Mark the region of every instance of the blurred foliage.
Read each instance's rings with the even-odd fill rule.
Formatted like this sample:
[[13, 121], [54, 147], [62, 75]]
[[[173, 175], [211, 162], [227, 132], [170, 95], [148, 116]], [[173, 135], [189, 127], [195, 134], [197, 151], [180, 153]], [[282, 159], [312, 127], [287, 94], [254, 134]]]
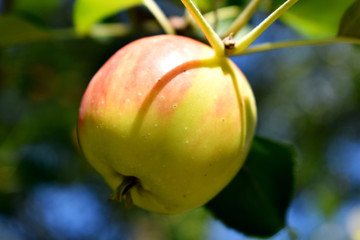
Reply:
[[[131, 31], [117, 31], [116, 38], [104, 36], [115, 28], [99, 27], [94, 35], [103, 37], [79, 37], [74, 33], [72, 15], [74, 1], [43, 0], [39, 1], [21, 0], [0, 1], [0, 28], [2, 33], [0, 37], [0, 239], [145, 239], [229, 239], [226, 234], [234, 234], [212, 219], [208, 212], [202, 208], [176, 216], [165, 216], [149, 213], [136, 208], [127, 211], [120, 205], [106, 201], [111, 192], [102, 179], [88, 164], [78, 149], [75, 130], [80, 99], [90, 79], [103, 63], [118, 49], [134, 39], [151, 34], [162, 33], [152, 16], [142, 8], [136, 8], [110, 16], [102, 22], [131, 23]], [[258, 133], [296, 146], [298, 157], [296, 168], [296, 192], [287, 219], [290, 230], [281, 232], [272, 239], [288, 239], [295, 234], [301, 239], [327, 239], [326, 234], [332, 234], [333, 239], [348, 239], [358, 233], [360, 194], [360, 73], [360, 51], [358, 47], [344, 44], [327, 46], [293, 48], [232, 58], [244, 72], [254, 89], [259, 110], [259, 120]], [[333, 10], [346, 9], [350, 1], [335, 1], [340, 7], [323, 2], [321, 10], [310, 9], [306, 14], [325, 21], [335, 31]], [[257, 42], [276, 41], [289, 38], [299, 38], [298, 34], [279, 22], [271, 27]], [[165, 1], [159, 1], [166, 11], [182, 16], [183, 10], [178, 1]], [[247, 1], [219, 1], [220, 8], [239, 3], [240, 8]], [[197, 37], [189, 26], [178, 29], [179, 33]], [[255, 25], [265, 16], [260, 13], [250, 21]], [[204, 1], [203, 12], [211, 11], [210, 1]], [[303, 10], [295, 10], [291, 14], [302, 14], [300, 19], [304, 20]], [[237, 232], [238, 239], [248, 239]], [[336, 15], [337, 21], [342, 17]]]
[[[49, 38], [50, 36], [49, 32], [43, 29], [38, 28], [38, 27], [18, 17], [12, 16], [0, 16], [0, 29], [7, 33], [0, 36], [0, 44], [4, 46], [23, 43], [27, 43], [32, 41], [45, 40]], [[19, 31], [20, 28], [23, 31]]]
[[[336, 35], [339, 25], [341, 19], [343, 15], [346, 10], [355, 0], [344, 0], [340, 1], [336, 0], [301, 0], [296, 4], [287, 12], [286, 12], [282, 18], [285, 22], [298, 31], [304, 35], [310, 37], [330, 37]], [[272, 0], [272, 8], [276, 9], [275, 8], [284, 2], [284, 0]]]
[[88, 32], [93, 25], [101, 20], [102, 20], [110, 15], [114, 15], [120, 11], [139, 5], [142, 5], [143, 1], [141, 0], [114, 1], [112, 0], [105, 1], [99, 0], [90, 0], [92, 1], [84, 0], [76, 0], [74, 6], [74, 24], [76, 29], [80, 34], [84, 34]]

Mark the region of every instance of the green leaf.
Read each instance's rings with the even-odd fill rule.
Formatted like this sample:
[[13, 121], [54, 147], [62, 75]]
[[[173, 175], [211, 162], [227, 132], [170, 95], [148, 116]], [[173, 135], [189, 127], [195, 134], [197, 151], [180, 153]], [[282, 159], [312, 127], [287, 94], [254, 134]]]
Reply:
[[51, 38], [50, 32], [42, 29], [20, 18], [13, 16], [8, 15], [0, 16], [0, 46], [6, 46], [23, 43], [30, 42], [36, 40], [42, 40]]
[[135, 6], [140, 5], [144, 2], [141, 0], [104, 0], [78, 0], [75, 2], [73, 16], [76, 31], [80, 34], [84, 34], [88, 32], [92, 26], [92, 25], [109, 16], [113, 15], [118, 12]]
[[294, 153], [291, 147], [260, 137], [255, 137], [250, 153], [242, 169], [233, 180], [225, 189], [206, 205], [206, 206], [215, 216], [228, 226], [248, 235], [262, 237], [269, 237], [277, 232], [285, 226], [285, 214], [291, 200], [293, 189], [294, 178], [293, 173], [293, 167]]
[[[338, 29], [339, 24], [342, 17], [347, 8], [355, 1], [353, 0], [300, 0], [292, 7], [285, 13], [281, 19], [287, 24], [294, 29], [305, 36], [310, 37], [332, 37], [336, 36]], [[284, 0], [274, 0], [276, 6], [284, 2]]]
[[360, 38], [360, 0], [358, 0], [352, 4], [347, 10], [343, 16], [339, 27], [338, 36]]

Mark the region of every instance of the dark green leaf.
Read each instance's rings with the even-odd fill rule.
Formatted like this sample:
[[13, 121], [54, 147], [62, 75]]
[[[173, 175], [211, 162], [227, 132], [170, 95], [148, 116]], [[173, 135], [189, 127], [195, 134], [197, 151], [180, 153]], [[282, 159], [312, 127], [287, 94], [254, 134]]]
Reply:
[[255, 137], [251, 150], [245, 164], [241, 170], [229, 185], [218, 195], [205, 206], [218, 218], [228, 226], [248, 235], [263, 237], [267, 237], [273, 235], [285, 226], [285, 215], [292, 196], [294, 179], [293, 172], [293, 166], [294, 154], [292, 148], [261, 137]]
[[341, 36], [349, 37], [360, 38], [360, 0], [357, 0], [349, 7], [343, 16], [343, 17], [340, 24], [339, 29], [338, 35]]

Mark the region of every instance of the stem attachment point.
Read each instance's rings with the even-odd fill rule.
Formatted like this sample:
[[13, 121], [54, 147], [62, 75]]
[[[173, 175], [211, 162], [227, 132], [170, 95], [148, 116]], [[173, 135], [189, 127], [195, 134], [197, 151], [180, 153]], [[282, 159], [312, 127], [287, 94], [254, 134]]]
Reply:
[[240, 54], [258, 38], [266, 29], [284, 13], [299, 0], [288, 0], [284, 3], [277, 9], [272, 13], [256, 27], [250, 32], [246, 35], [237, 43], [235, 47], [231, 52], [229, 51], [226, 53], [229, 55], [235, 55]]

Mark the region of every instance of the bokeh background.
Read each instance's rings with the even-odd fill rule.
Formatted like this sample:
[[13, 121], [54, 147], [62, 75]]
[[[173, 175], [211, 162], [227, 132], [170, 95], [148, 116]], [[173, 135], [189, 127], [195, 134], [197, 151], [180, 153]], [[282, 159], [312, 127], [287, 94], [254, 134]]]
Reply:
[[[23, 32], [21, 24], [5, 24], [3, 16], [16, 16], [42, 29], [50, 29], [55, 33], [52, 38], [37, 41], [30, 31], [19, 35], [19, 39], [0, 46], [0, 240], [45, 239], [77, 240], [148, 239], [160, 240], [171, 239], [244, 240], [253, 239], [231, 230], [215, 219], [203, 208], [174, 216], [166, 216], [150, 213], [134, 207], [130, 211], [118, 204], [108, 201], [111, 191], [99, 174], [94, 171], [79, 151], [76, 138], [76, 123], [81, 97], [90, 79], [106, 60], [118, 49], [135, 39], [143, 36], [162, 33], [146, 10], [140, 7], [110, 18], [104, 22], [128, 22], [137, 17], [132, 32], [116, 37], [78, 37], [73, 32], [72, 12], [74, 0], [1, 0], [0, 5], [0, 39], [9, 31]], [[232, 58], [247, 76], [256, 96], [259, 113], [258, 134], [293, 145], [297, 154], [295, 174], [296, 178], [295, 193], [287, 215], [288, 227], [270, 239], [276, 240], [295, 239], [360, 240], [360, 48], [347, 44], [337, 44], [324, 46], [291, 48]], [[276, 22], [255, 43], [302, 38], [298, 34], [280, 22]], [[167, 14], [183, 15], [183, 7], [168, 1], [158, 1]], [[253, 25], [258, 23], [268, 14], [260, 11], [252, 20]]]

